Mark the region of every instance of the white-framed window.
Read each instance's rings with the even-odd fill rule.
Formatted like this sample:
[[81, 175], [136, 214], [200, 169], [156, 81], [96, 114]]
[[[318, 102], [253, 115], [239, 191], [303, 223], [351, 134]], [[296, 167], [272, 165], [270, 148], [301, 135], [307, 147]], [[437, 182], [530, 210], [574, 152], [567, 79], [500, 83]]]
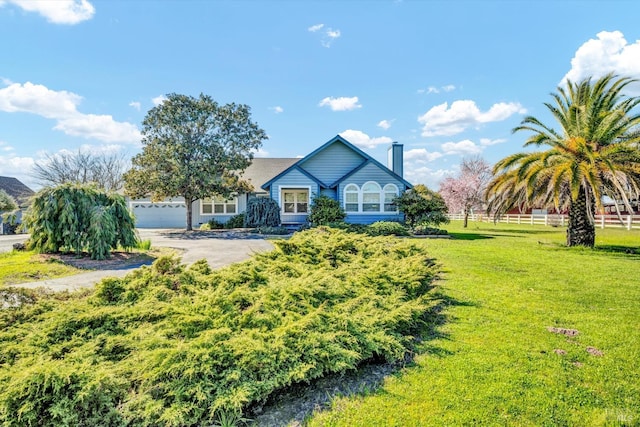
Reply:
[[362, 212], [380, 212], [381, 193], [381, 189], [378, 183], [372, 182], [366, 182], [362, 187]]
[[237, 214], [237, 197], [233, 197], [228, 199], [218, 196], [213, 197], [205, 198], [201, 200], [201, 215], [214, 215]]
[[309, 205], [309, 189], [292, 188], [290, 189], [285, 188], [281, 190], [281, 196], [283, 213], [288, 214], [304, 214], [308, 213]]
[[393, 199], [399, 195], [398, 187], [394, 184], [386, 184], [383, 189], [384, 203], [384, 212], [393, 212], [393, 213], [397, 212], [397, 207], [393, 205]]
[[344, 206], [345, 212], [358, 212], [360, 206], [359, 197], [360, 191], [359, 187], [355, 184], [350, 184], [345, 187], [344, 192]]
[[377, 182], [369, 181], [360, 188], [356, 184], [352, 183], [347, 184], [344, 189], [344, 206], [345, 212], [359, 213], [397, 213], [397, 209], [393, 204], [393, 199], [399, 195], [399, 188], [394, 184], [386, 184], [383, 189]]

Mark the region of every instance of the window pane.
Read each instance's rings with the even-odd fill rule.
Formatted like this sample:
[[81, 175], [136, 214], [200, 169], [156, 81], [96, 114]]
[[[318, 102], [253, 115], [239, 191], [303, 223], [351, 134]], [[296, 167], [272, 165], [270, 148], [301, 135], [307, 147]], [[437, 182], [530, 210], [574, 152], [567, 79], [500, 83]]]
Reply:
[[234, 204], [226, 204], [226, 213], [231, 214], [237, 213], [236, 212], [236, 205]]
[[378, 193], [364, 193], [363, 196], [363, 203], [379, 203], [380, 201], [380, 194]]
[[207, 204], [203, 203], [202, 206], [202, 210], [203, 214], [211, 214], [212, 212], [212, 206], [211, 204]]
[[308, 202], [308, 192], [306, 191], [302, 191], [304, 192], [298, 192], [297, 195], [297, 201], [300, 202]]
[[345, 204], [345, 211], [350, 212], [357, 212], [358, 210], [358, 204], [356, 203], [349, 203]]
[[285, 203], [284, 206], [284, 212], [289, 213], [295, 213], [295, 204], [293, 203]]
[[346, 186], [345, 191], [352, 191], [356, 192], [358, 191], [358, 187], [354, 184], [350, 184]]
[[285, 203], [292, 202], [296, 201], [295, 200], [295, 194], [291, 192], [285, 192], [283, 198], [284, 196], [284, 199]]
[[378, 184], [374, 183], [368, 183], [364, 185], [362, 189], [363, 192], [380, 192], [380, 187]]
[[214, 207], [214, 212], [217, 214], [223, 214], [224, 212], [224, 205], [220, 204], [215, 204]]
[[389, 203], [385, 203], [384, 206], [384, 211], [387, 212], [396, 212], [397, 210], [395, 206], [395, 205]]
[[353, 203], [357, 204], [358, 202], [358, 194], [356, 193], [346, 193], [346, 195], [345, 199], [346, 203]]
[[396, 196], [396, 194], [394, 193], [385, 193], [384, 196], [385, 203], [391, 203]]
[[363, 203], [363, 212], [379, 212], [380, 210], [380, 204], [378, 203]]
[[297, 203], [297, 213], [306, 213], [307, 211], [307, 203]]

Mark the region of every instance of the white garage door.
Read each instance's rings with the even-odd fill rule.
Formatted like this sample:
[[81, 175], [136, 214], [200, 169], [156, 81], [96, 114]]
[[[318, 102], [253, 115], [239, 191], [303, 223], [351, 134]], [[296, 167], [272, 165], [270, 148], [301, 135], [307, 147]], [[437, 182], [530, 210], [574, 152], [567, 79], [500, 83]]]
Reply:
[[132, 211], [136, 218], [136, 227], [143, 228], [186, 228], [186, 206], [184, 202], [159, 202], [155, 203], [149, 202], [132, 202], [131, 207]]

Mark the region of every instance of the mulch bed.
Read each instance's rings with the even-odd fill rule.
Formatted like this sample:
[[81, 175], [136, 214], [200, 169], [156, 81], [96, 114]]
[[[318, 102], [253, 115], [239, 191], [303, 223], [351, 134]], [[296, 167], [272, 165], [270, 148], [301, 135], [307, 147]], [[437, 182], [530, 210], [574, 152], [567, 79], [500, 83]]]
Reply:
[[85, 253], [80, 256], [73, 254], [42, 254], [41, 257], [47, 261], [57, 261], [76, 268], [90, 270], [107, 270], [118, 269], [130, 266], [137, 265], [144, 263], [150, 263], [155, 258], [147, 254], [132, 252], [120, 252], [116, 251], [111, 253], [111, 258], [103, 260], [94, 260], [90, 258], [89, 254]]

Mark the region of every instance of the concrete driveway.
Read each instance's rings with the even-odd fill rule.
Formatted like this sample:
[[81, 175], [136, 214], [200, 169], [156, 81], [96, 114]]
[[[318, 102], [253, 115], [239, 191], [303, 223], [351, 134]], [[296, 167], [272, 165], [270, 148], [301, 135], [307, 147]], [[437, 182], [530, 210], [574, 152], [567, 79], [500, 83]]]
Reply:
[[[211, 232], [187, 231], [174, 229], [138, 229], [140, 240], [151, 240], [151, 247], [165, 247], [178, 249], [182, 262], [189, 265], [200, 259], [206, 259], [212, 268], [218, 268], [247, 259], [256, 253], [273, 249], [273, 245], [261, 235], [229, 231]], [[21, 284], [12, 286], [28, 288], [35, 288], [44, 287], [54, 291], [75, 290], [90, 287], [105, 277], [122, 277], [138, 266], [108, 270], [99, 270], [61, 278]], [[28, 235], [18, 235], [16, 236], [0, 236], [0, 251], [11, 251], [13, 243], [26, 241]]]

